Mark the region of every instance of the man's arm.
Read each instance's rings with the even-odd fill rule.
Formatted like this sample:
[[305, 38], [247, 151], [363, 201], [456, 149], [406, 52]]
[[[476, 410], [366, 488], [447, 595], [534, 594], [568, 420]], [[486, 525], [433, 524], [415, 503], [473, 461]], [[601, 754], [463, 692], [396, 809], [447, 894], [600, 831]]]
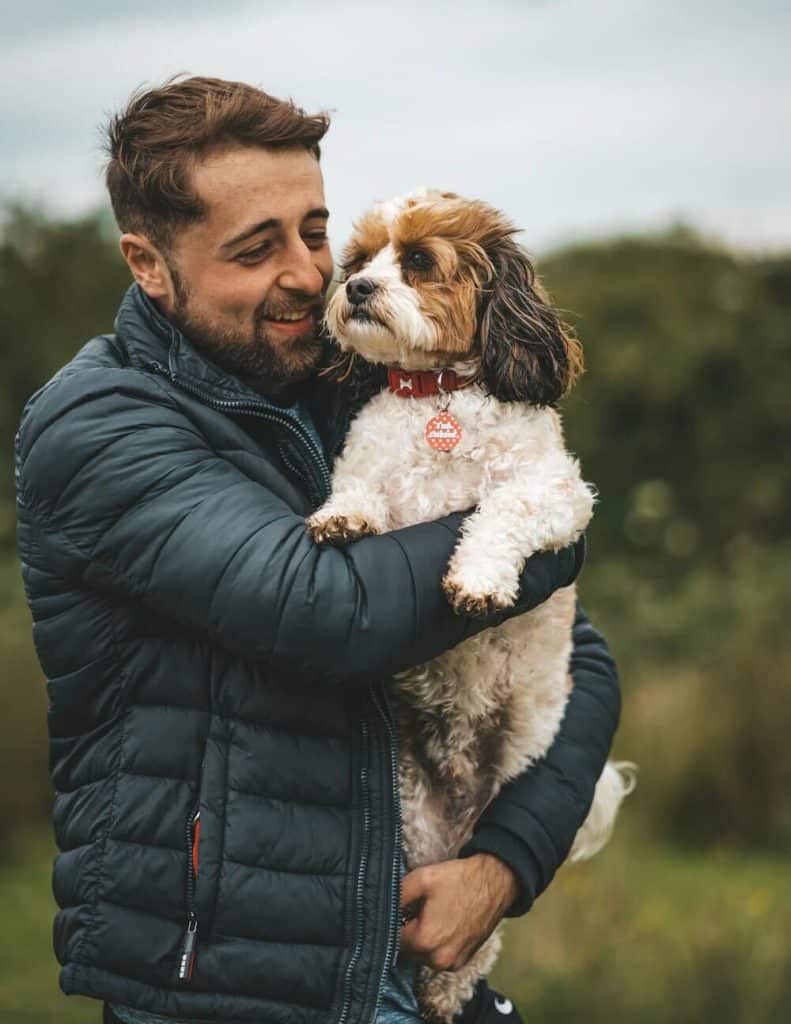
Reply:
[[616, 665], [602, 636], [591, 625], [579, 604], [574, 625], [574, 646], [570, 665], [574, 685], [558, 735], [544, 758], [505, 786], [480, 817], [473, 836], [456, 859], [414, 870], [403, 879], [401, 908], [420, 903], [420, 913], [402, 928], [402, 949], [437, 970], [458, 969], [490, 934], [502, 916], [516, 916], [527, 912], [566, 858], [591, 805], [597, 781], [606, 761], [620, 717], [620, 692]]
[[[439, 584], [455, 545], [462, 514], [361, 540], [345, 549], [314, 545], [301, 518], [279, 497], [214, 449], [159, 381], [136, 370], [95, 369], [64, 375], [39, 393], [22, 418], [17, 447], [17, 478], [20, 507], [20, 548], [43, 559], [41, 567], [79, 585], [138, 601], [146, 608], [189, 629], [205, 632], [218, 645], [241, 656], [265, 661], [284, 673], [347, 683], [380, 678], [429, 659], [508, 615], [471, 620], [455, 615]], [[577, 576], [581, 549], [568, 548], [558, 553], [542, 553], [529, 560], [522, 577], [521, 597], [512, 614], [532, 608]]]

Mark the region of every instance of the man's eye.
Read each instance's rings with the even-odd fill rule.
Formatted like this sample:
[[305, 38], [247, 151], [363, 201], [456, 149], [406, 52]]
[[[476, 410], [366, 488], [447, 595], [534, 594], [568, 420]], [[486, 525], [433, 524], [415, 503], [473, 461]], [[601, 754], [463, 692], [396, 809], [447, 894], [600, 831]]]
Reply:
[[308, 233], [304, 237], [309, 244], [320, 246], [328, 241], [328, 236], [326, 231], [316, 231]]
[[269, 252], [272, 245], [268, 242], [261, 244], [250, 250], [243, 252], [235, 257], [236, 261], [244, 263], [254, 263], [263, 259]]
[[420, 249], [412, 249], [408, 254], [405, 260], [405, 265], [409, 270], [424, 271], [429, 270], [433, 265], [433, 260], [427, 251]]

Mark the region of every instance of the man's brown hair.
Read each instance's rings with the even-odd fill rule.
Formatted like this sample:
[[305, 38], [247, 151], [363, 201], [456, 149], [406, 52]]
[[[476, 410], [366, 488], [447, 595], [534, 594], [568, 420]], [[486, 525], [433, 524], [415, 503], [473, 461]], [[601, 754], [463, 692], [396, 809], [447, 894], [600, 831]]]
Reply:
[[171, 242], [174, 229], [201, 219], [206, 213], [203, 203], [191, 186], [191, 171], [195, 163], [211, 151], [229, 145], [255, 146], [277, 149], [304, 147], [320, 158], [320, 141], [330, 125], [327, 114], [307, 115], [291, 101], [282, 101], [248, 84], [205, 77], [173, 78], [160, 87], [135, 93], [126, 108], [111, 118], [107, 131], [108, 160], [106, 182], [119, 230], [143, 234], [165, 251]]

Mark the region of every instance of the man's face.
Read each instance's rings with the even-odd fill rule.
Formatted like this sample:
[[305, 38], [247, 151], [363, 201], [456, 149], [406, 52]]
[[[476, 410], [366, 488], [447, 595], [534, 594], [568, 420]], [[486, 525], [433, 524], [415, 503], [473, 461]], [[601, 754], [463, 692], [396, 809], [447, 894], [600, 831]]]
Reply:
[[191, 341], [213, 361], [263, 393], [274, 393], [308, 375], [319, 359], [322, 347], [319, 335], [323, 301], [334, 268], [326, 233], [327, 221], [322, 177], [317, 159], [304, 148], [280, 151], [237, 147], [213, 152], [193, 170], [192, 184], [207, 208], [206, 218], [177, 232], [168, 255], [176, 299], [163, 310]]

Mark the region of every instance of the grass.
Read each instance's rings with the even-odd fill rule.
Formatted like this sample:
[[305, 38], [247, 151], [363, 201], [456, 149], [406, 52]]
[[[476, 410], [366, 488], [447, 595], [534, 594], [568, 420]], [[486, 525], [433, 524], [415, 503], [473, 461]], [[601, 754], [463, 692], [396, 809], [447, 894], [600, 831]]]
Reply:
[[787, 969], [791, 931], [791, 875], [786, 858], [728, 852], [683, 852], [657, 844], [643, 845], [623, 829], [604, 852], [588, 864], [563, 868], [550, 888], [526, 917], [509, 924], [505, 949], [493, 979], [521, 1009], [531, 1024], [563, 1024], [582, 1019], [588, 1024], [780, 1024], [791, 1019], [791, 975]]
[[55, 909], [50, 882], [52, 860], [55, 852], [49, 832], [36, 830], [18, 837], [10, 851], [11, 859], [0, 866], [0, 1024], [100, 1024], [101, 1004], [94, 1000], [64, 996], [58, 985], [59, 966], [52, 951], [52, 920]]
[[[689, 853], [643, 842], [623, 828], [604, 853], [588, 864], [565, 868], [528, 916], [508, 924], [506, 946], [492, 982], [516, 1002], [529, 1024], [679, 1024], [778, 1024], [791, 1019], [791, 975], [787, 969], [791, 928], [791, 877], [786, 858], [730, 853]], [[53, 848], [48, 831], [31, 831], [15, 843], [10, 860], [0, 866], [0, 1024], [99, 1024], [100, 1010], [98, 1002], [62, 995], [57, 984], [58, 967], [51, 949], [51, 925], [54, 908], [49, 884]]]

